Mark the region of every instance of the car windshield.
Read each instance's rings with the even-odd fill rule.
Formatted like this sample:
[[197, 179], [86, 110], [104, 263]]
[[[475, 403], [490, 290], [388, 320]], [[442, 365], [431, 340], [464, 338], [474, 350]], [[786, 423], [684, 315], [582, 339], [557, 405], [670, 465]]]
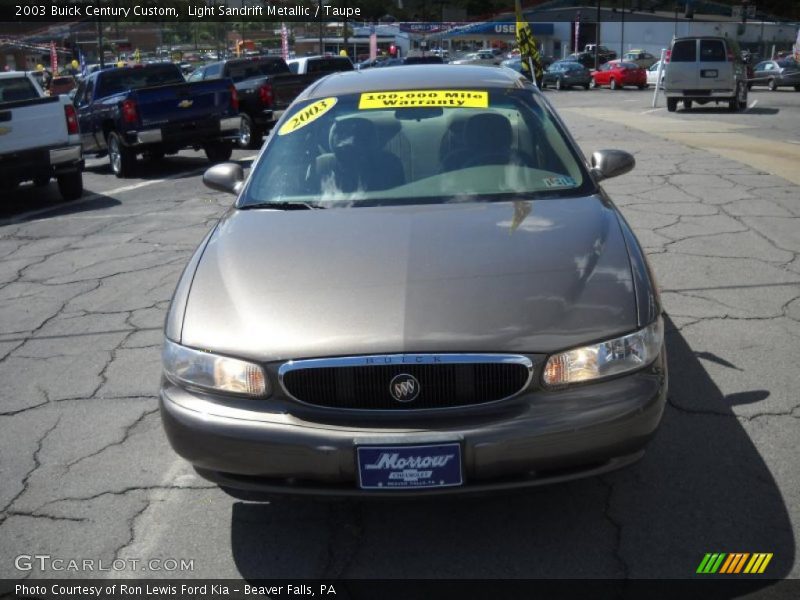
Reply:
[[273, 202], [299, 202], [308, 204], [337, 205], [457, 202], [499, 198], [585, 195], [594, 189], [573, 147], [542, 101], [527, 89], [467, 90], [424, 90], [373, 92], [307, 101], [293, 109], [273, 132], [273, 136], [253, 172], [238, 205], [242, 207]]

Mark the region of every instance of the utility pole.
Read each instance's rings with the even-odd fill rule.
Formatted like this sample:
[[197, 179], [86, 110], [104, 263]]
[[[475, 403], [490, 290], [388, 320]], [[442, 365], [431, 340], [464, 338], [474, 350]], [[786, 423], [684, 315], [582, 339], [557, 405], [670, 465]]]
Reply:
[[101, 17], [98, 16], [97, 21], [98, 43], [98, 50], [100, 69], [104, 69], [104, 51], [103, 49], [104, 45], [102, 27]]
[[624, 37], [625, 15], [625, 0], [621, 0], [621, 29], [620, 50], [619, 59], [622, 60], [624, 53]]
[[600, 35], [601, 31], [601, 4], [600, 0], [597, 0], [596, 7], [596, 33], [595, 37], [594, 60], [594, 67], [596, 71], [599, 67], [599, 49], [601, 37]]

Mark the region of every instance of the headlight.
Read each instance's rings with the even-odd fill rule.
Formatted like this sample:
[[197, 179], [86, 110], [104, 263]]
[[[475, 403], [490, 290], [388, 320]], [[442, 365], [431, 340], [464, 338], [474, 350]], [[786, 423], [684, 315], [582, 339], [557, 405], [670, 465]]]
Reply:
[[238, 359], [221, 356], [185, 347], [166, 339], [162, 356], [164, 370], [167, 377], [178, 384], [237, 394], [252, 396], [266, 396], [269, 388], [264, 371], [259, 365]]
[[651, 363], [657, 356], [661, 348], [663, 339], [663, 324], [660, 316], [652, 324], [638, 331], [628, 335], [589, 346], [581, 347], [551, 356], [545, 366], [543, 376], [544, 383], [548, 386], [556, 386], [592, 380], [637, 370]]

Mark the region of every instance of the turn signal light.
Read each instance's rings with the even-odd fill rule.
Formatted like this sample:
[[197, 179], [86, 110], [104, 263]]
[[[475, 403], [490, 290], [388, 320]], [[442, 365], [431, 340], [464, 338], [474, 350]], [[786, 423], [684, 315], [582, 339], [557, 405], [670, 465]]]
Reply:
[[231, 106], [235, 111], [239, 111], [239, 100], [236, 88], [231, 84], [230, 89], [231, 98], [230, 100]]
[[273, 102], [273, 94], [271, 86], [272, 85], [266, 84], [259, 88], [259, 97], [262, 104], [266, 106], [271, 106]]
[[66, 121], [67, 125], [68, 135], [74, 135], [79, 133], [79, 126], [76, 111], [72, 104], [67, 104], [64, 108]]
[[138, 119], [137, 107], [135, 101], [131, 99], [122, 101], [121, 108], [123, 122], [128, 123], [136, 123]]

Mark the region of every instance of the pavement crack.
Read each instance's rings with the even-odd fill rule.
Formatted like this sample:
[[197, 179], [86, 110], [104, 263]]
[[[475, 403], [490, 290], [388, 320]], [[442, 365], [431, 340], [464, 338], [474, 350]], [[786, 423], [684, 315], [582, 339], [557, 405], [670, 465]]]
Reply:
[[123, 430], [122, 436], [119, 440], [110, 443], [90, 454], [79, 458], [67, 464], [66, 467], [67, 471], [71, 470], [71, 469], [82, 462], [98, 455], [113, 447], [123, 445], [138, 426], [149, 416], [158, 412], [159, 408], [143, 411], [140, 416]]
[[612, 514], [612, 505], [614, 490], [614, 484], [605, 476], [601, 476], [598, 481], [606, 488], [607, 492], [603, 515], [606, 520], [611, 524], [614, 530], [613, 550], [613, 554], [620, 566], [622, 573], [621, 579], [627, 580], [630, 576], [630, 568], [622, 554], [621, 548], [622, 544], [622, 531], [623, 525]]
[[34, 466], [25, 474], [22, 480], [22, 488], [5, 506], [0, 509], [0, 513], [6, 513], [23, 494], [27, 491], [29, 479], [33, 474], [41, 465], [39, 455], [42, 449], [44, 443], [48, 437], [57, 427], [62, 420], [60, 415], [51, 426], [43, 434], [38, 440], [33, 455]]

